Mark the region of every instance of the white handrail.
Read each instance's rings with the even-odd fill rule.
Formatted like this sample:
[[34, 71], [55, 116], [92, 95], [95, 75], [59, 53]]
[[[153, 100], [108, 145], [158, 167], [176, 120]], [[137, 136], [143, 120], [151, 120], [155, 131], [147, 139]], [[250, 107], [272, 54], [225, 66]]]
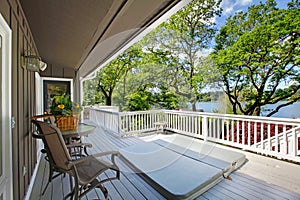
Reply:
[[114, 134], [121, 137], [128, 136], [135, 134], [143, 134], [146, 132], [157, 130], [157, 126], [158, 122], [163, 122], [165, 129], [174, 132], [194, 137], [235, 147], [281, 158], [300, 162], [300, 119], [277, 118], [252, 116], [234, 115], [210, 113], [186, 111], [160, 110], [154, 110], [134, 112], [118, 112], [103, 110], [92, 108], [90, 112], [91, 118], [97, 124]]

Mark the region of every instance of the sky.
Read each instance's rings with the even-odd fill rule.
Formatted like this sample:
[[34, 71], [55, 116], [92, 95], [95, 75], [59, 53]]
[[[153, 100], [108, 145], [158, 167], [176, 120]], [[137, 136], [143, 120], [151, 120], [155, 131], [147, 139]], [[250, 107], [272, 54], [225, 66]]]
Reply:
[[[226, 20], [229, 16], [233, 16], [236, 12], [243, 11], [247, 11], [248, 7], [252, 5], [256, 5], [260, 2], [266, 3], [266, 0], [222, 0], [221, 6], [223, 10], [221, 17], [217, 17], [215, 20], [218, 30], [221, 26], [225, 24]], [[291, 1], [289, 0], [276, 0], [278, 9], [279, 8], [286, 8], [287, 3]], [[213, 51], [214, 43], [215, 42], [212, 42], [212, 46], [207, 49], [202, 50], [202, 51], [198, 53], [203, 56], [206, 56]]]
[[[221, 18], [217, 18], [216, 21], [219, 26], [225, 23], [227, 17], [234, 15], [235, 12], [242, 11], [247, 11], [247, 9], [249, 6], [258, 4], [260, 1], [264, 3], [267, 0], [222, 0], [221, 7], [223, 8], [223, 12]], [[286, 4], [291, 1], [289, 0], [276, 0], [278, 9], [279, 8], [286, 8]]]
[[[258, 4], [260, 1], [265, 2], [267, 1], [265, 0], [222, 0], [221, 7], [222, 5], [223, 10], [223, 14], [226, 16], [233, 15], [234, 13], [234, 12], [242, 10], [245, 11], [249, 6]], [[277, 7], [282, 8], [286, 7], [286, 4], [290, 1], [288, 0], [277, 0]]]

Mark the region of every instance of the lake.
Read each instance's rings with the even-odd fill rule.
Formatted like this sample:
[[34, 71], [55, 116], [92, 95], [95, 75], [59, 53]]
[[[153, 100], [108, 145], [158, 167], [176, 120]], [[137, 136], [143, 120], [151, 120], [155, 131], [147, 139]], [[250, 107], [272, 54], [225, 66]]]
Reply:
[[[293, 104], [282, 108], [278, 112], [273, 115], [272, 116], [272, 117], [285, 118], [300, 118], [300, 102], [297, 102]], [[214, 110], [218, 110], [220, 105], [222, 105], [218, 102], [200, 102], [196, 104], [196, 106], [197, 110], [202, 109], [203, 109], [204, 112], [213, 112]], [[278, 104], [263, 106], [263, 110], [261, 116], [265, 116], [269, 113], [274, 109], [276, 108], [276, 106], [282, 104], [280, 103], [276, 103]], [[223, 107], [224, 112], [220, 112], [225, 114], [226, 112]]]

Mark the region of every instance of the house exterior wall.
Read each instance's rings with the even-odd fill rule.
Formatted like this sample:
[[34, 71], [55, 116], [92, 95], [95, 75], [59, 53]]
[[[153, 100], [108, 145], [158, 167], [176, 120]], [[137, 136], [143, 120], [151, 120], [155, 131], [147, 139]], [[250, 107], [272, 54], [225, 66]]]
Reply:
[[47, 67], [45, 71], [41, 72], [40, 73], [41, 77], [47, 77], [64, 78], [70, 78], [74, 79], [76, 74], [75, 70], [72, 68], [63, 67], [55, 64], [47, 63]]
[[34, 115], [36, 106], [35, 97], [35, 76], [34, 72], [30, 72], [21, 66], [21, 55], [23, 55], [27, 52], [36, 53], [36, 47], [27, 22], [18, 0], [0, 0], [0, 12], [12, 30], [12, 114], [16, 123], [14, 128], [12, 128], [12, 136], [13, 182], [13, 200], [20, 200], [24, 198], [32, 176], [37, 160], [37, 156], [36, 141], [31, 136], [31, 124], [30, 120], [32, 115]]

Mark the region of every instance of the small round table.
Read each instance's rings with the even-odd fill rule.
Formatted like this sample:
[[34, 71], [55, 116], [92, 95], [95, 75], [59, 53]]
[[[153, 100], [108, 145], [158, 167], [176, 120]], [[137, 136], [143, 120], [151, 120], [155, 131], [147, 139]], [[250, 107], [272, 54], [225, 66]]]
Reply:
[[72, 138], [77, 138], [81, 139], [82, 136], [86, 136], [91, 133], [96, 129], [96, 126], [84, 124], [85, 123], [79, 123], [78, 126], [79, 127], [75, 130], [67, 130], [61, 131], [62, 135], [64, 138], [67, 144], [72, 144]]

